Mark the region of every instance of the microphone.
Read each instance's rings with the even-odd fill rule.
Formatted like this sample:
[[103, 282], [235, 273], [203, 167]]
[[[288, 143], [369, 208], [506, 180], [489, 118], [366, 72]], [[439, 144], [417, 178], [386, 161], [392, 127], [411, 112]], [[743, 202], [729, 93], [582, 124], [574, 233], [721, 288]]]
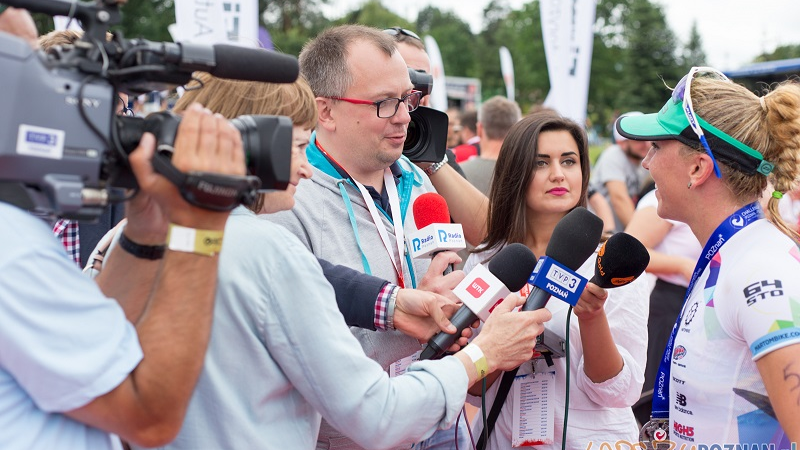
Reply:
[[215, 61], [215, 67], [206, 71], [219, 78], [224, 78], [249, 81], [256, 81], [278, 83], [291, 83], [298, 79], [299, 67], [297, 59], [293, 56], [269, 50], [244, 47], [226, 44], [214, 44], [213, 48]]
[[598, 253], [595, 268], [595, 274], [590, 281], [595, 284], [605, 289], [622, 286], [630, 283], [643, 273], [649, 263], [650, 257], [649, 253], [644, 245], [634, 237], [628, 234], [620, 232], [613, 235], [603, 244]]
[[[425, 258], [432, 258], [440, 252], [448, 250], [460, 250], [466, 248], [466, 243], [464, 237], [462, 225], [450, 223], [450, 216], [448, 207], [444, 198], [436, 193], [431, 192], [423, 194], [416, 198], [412, 207], [415, 224], [418, 231], [408, 236], [409, 246], [412, 258], [416, 259]], [[452, 271], [452, 265], [449, 265], [444, 272], [444, 276]]]
[[181, 72], [204, 71], [221, 78], [250, 81], [281, 83], [292, 83], [298, 78], [299, 66], [296, 57], [264, 49], [249, 48], [227, 44], [217, 44], [211, 45], [182, 42], [175, 43], [150, 41], [138, 39], [133, 39], [134, 47], [137, 51], [137, 57], [124, 62], [140, 65], [171, 65]]
[[523, 287], [535, 265], [535, 256], [524, 244], [514, 243], [503, 248], [492, 258], [487, 267], [481, 264], [475, 267], [452, 292], [465, 304], [453, 315], [450, 320], [457, 330], [453, 335], [441, 331], [430, 340], [420, 356], [420, 360], [437, 358], [458, 339], [464, 329], [468, 327], [477, 319], [486, 320], [494, 306], [503, 300], [509, 293], [517, 291]]
[[603, 221], [583, 207], [576, 207], [566, 215], [556, 224], [546, 250], [546, 256], [540, 259], [530, 281], [534, 286], [521, 310], [526, 311], [531, 311], [543, 308], [552, 294], [574, 306], [586, 284], [586, 279], [574, 272], [595, 252], [603, 231]]

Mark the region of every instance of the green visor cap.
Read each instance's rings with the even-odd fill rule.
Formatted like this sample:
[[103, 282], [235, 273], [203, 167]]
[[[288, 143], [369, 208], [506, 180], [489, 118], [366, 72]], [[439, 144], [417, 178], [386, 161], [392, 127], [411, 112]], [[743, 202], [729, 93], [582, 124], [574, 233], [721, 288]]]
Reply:
[[[615, 125], [620, 135], [628, 139], [653, 141], [668, 140], [677, 140], [686, 145], [696, 148], [701, 148], [700, 140], [692, 129], [682, 107], [682, 102], [675, 102], [670, 98], [658, 113], [635, 116], [626, 116], [619, 119]], [[766, 176], [773, 170], [774, 165], [764, 160], [760, 153], [716, 128], [700, 117], [696, 115], [699, 124], [714, 155], [717, 159], [738, 170], [751, 175], [758, 173]]]

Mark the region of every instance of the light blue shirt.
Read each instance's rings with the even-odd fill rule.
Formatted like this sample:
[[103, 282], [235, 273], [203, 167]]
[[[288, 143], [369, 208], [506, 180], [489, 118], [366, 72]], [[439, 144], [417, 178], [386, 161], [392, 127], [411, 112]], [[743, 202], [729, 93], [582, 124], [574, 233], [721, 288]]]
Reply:
[[105, 297], [94, 282], [81, 274], [44, 222], [8, 204], [0, 203], [0, 274], [0, 410], [0, 449], [107, 449], [120, 448], [119, 440], [114, 436], [71, 419], [60, 413], [81, 407], [118, 386], [138, 364], [142, 356], [135, 329], [125, 318], [123, 311], [116, 302]]
[[401, 443], [412, 444], [455, 421], [466, 397], [467, 375], [460, 361], [454, 357], [412, 365], [406, 375], [390, 379], [378, 364], [367, 357], [339, 312], [332, 287], [328, 284], [316, 259], [295, 236], [282, 227], [258, 218], [241, 206], [231, 214], [226, 226], [224, 243], [220, 256], [219, 275], [212, 334], [204, 366], [180, 433], [167, 449], [254, 448], [309, 450], [314, 448], [322, 417], [366, 448], [384, 448]]

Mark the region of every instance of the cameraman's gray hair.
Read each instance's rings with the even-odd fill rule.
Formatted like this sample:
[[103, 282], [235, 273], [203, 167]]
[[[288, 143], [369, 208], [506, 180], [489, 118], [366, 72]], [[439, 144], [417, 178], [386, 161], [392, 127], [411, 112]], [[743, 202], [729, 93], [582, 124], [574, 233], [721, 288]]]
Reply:
[[505, 138], [511, 127], [521, 119], [521, 111], [518, 104], [501, 96], [494, 96], [482, 104], [481, 108], [478, 112], [478, 120], [489, 139], [497, 140]]
[[341, 97], [354, 82], [354, 78], [350, 72], [347, 61], [348, 49], [355, 41], [367, 41], [390, 57], [397, 51], [393, 37], [378, 29], [360, 25], [342, 25], [327, 29], [305, 44], [299, 56], [300, 71], [308, 82], [316, 97]]

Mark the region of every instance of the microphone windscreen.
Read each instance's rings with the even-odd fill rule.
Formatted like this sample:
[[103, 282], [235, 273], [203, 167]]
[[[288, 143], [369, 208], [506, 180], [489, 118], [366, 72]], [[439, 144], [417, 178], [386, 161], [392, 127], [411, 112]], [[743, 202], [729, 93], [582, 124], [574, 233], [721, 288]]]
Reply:
[[214, 44], [215, 67], [208, 72], [219, 78], [276, 83], [292, 83], [298, 78], [299, 66], [296, 57], [269, 50], [243, 47], [226, 44]]
[[528, 247], [520, 243], [512, 243], [499, 251], [488, 263], [488, 270], [503, 283], [512, 292], [518, 292], [527, 282], [536, 265], [537, 259]]
[[643, 273], [649, 263], [650, 258], [649, 253], [643, 244], [633, 236], [621, 232], [613, 235], [605, 242], [598, 253], [594, 276], [591, 281], [601, 287], [606, 289], [620, 286], [630, 283]]
[[556, 225], [546, 250], [546, 255], [571, 270], [575, 271], [592, 255], [599, 244], [603, 229], [603, 220], [581, 206], [575, 208], [563, 217]]
[[444, 198], [437, 193], [429, 192], [418, 196], [414, 202], [412, 208], [416, 227], [419, 230], [433, 223], [450, 223], [450, 216], [448, 207]]

